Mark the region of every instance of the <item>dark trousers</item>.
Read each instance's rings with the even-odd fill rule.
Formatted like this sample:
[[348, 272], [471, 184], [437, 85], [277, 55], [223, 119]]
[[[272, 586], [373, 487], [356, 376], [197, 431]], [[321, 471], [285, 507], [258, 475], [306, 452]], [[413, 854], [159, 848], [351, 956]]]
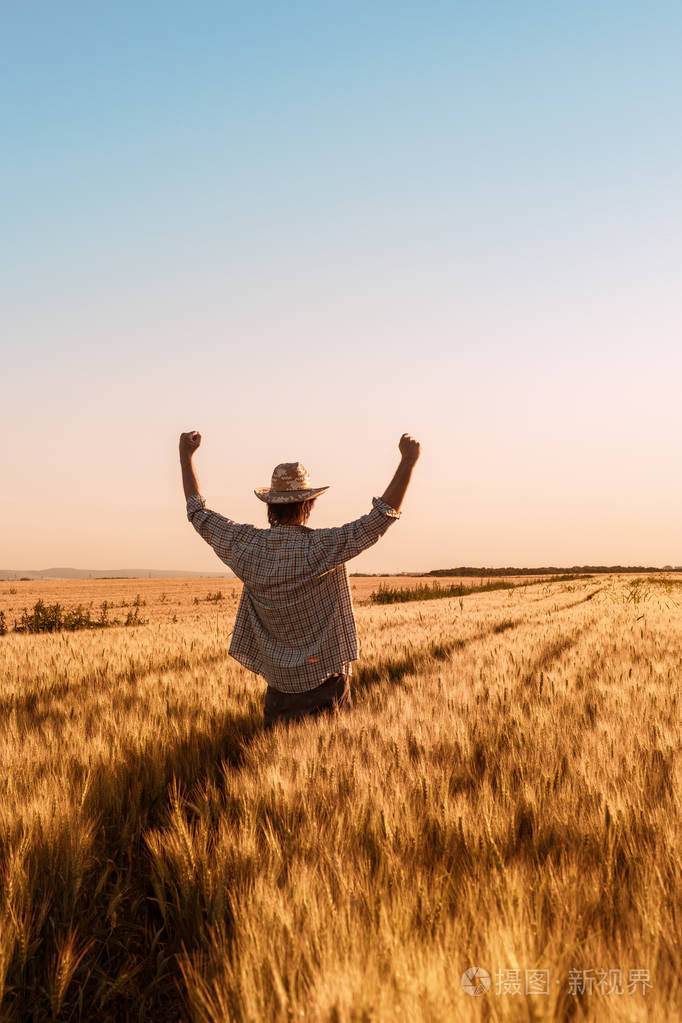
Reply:
[[334, 674], [329, 676], [319, 685], [313, 689], [300, 693], [282, 692], [268, 685], [265, 697], [264, 722], [266, 728], [272, 727], [276, 721], [295, 721], [308, 716], [315, 716], [326, 713], [333, 712], [336, 708], [345, 710], [352, 708], [352, 701], [349, 677], [341, 674]]

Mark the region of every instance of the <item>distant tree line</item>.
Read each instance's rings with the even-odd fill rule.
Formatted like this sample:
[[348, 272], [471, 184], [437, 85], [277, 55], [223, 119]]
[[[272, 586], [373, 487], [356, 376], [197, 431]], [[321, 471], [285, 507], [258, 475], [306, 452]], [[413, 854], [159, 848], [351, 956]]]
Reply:
[[647, 567], [643, 566], [606, 566], [582, 565], [584, 566], [523, 568], [513, 567], [496, 568], [463, 566], [446, 569], [438, 569], [425, 572], [375, 573], [352, 572], [348, 574], [353, 578], [382, 578], [388, 575], [411, 577], [469, 577], [488, 578], [514, 576], [568, 575], [580, 575], [628, 573], [636, 574], [645, 573], [671, 572], [682, 573], [682, 566]]
[[432, 570], [426, 573], [427, 576], [438, 577], [448, 576], [479, 577], [555, 575], [569, 573], [576, 574], [650, 573], [664, 571], [682, 572], [682, 566], [671, 567], [667, 565], [663, 570], [659, 567], [629, 566], [606, 566], [585, 565], [565, 567], [543, 567], [527, 568], [509, 567], [499, 568], [462, 566], [453, 568]]

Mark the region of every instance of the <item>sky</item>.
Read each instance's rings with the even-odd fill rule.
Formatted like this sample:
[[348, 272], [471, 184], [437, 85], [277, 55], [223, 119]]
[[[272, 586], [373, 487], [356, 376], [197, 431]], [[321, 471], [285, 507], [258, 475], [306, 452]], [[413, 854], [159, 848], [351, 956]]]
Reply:
[[682, 6], [675, 2], [485, 2], [177, 2], [61, 3], [6, 0], [0, 6], [0, 190], [0, 412], [3, 492], [0, 568], [80, 567], [220, 570], [218, 559], [186, 521], [177, 454], [179, 432], [198, 428], [204, 437], [195, 465], [208, 506], [237, 521], [267, 524], [253, 488], [268, 485], [275, 463], [300, 460], [327, 493], [317, 502], [311, 526], [337, 525], [366, 513], [397, 467], [399, 436], [407, 430], [423, 444], [400, 520], [349, 571], [417, 571], [462, 565], [682, 564], [682, 313], [680, 304], [682, 256]]

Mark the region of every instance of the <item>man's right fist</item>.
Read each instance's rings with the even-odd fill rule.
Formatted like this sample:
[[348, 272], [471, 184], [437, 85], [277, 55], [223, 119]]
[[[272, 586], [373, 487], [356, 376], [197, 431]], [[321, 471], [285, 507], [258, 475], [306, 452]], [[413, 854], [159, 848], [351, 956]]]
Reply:
[[186, 432], [181, 434], [179, 444], [180, 454], [190, 455], [194, 453], [200, 445], [201, 441], [201, 434], [197, 431]]
[[406, 433], [402, 435], [399, 444], [399, 449], [403, 459], [414, 464], [420, 456], [421, 444], [410, 435]]

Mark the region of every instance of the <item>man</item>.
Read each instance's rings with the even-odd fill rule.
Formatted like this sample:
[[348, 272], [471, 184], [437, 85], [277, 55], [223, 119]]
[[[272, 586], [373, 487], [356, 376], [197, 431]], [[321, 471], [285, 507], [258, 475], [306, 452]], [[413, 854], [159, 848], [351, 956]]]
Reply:
[[339, 528], [311, 529], [305, 526], [315, 501], [328, 487], [312, 487], [306, 468], [299, 462], [278, 464], [273, 473], [270, 487], [257, 488], [254, 494], [268, 505], [269, 530], [237, 523], [205, 508], [192, 459], [201, 442], [201, 435], [195, 431], [180, 436], [180, 461], [189, 522], [244, 584], [229, 653], [248, 669], [264, 676], [268, 684], [265, 700], [265, 725], [269, 727], [277, 720], [291, 720], [337, 707], [351, 707], [350, 678], [353, 662], [358, 656], [357, 635], [345, 563], [375, 543], [397, 518], [420, 450], [419, 443], [406, 433], [399, 439], [400, 463], [381, 499], [374, 498], [371, 512]]

